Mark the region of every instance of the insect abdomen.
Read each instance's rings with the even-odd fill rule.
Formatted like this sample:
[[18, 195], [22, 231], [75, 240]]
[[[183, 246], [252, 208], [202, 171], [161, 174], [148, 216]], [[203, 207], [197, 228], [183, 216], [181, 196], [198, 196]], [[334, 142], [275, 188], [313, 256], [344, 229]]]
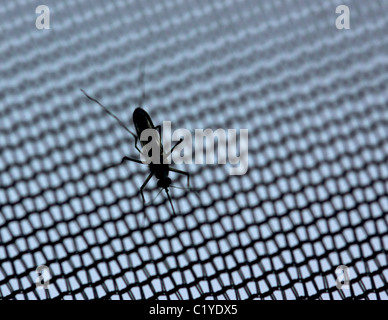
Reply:
[[[157, 131], [149, 115], [144, 109], [140, 108], [136, 108], [133, 114], [133, 120], [136, 130], [139, 139], [141, 144], [143, 147], [151, 141], [151, 137], [148, 138], [148, 140], [144, 141], [141, 140], [141, 135], [144, 130], [148, 129], [152, 129]], [[160, 150], [160, 154], [164, 153], [163, 152], [163, 147], [161, 143], [159, 135], [157, 133], [157, 138], [155, 138], [157, 141], [158, 149]]]

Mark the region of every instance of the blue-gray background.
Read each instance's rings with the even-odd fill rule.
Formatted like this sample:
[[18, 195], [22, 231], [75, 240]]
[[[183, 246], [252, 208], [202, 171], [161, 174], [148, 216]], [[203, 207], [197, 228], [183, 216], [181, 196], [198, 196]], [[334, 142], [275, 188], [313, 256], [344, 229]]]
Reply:
[[[338, 299], [348, 297], [387, 299], [387, 238], [388, 119], [387, 100], [388, 60], [387, 1], [314, 1], [300, 0], [278, 1], [192, 1], [174, 0], [152, 1], [98, 1], [92, 0], [41, 1], [15, 0], [1, 3], [0, 15], [0, 298], [34, 299], [52, 297], [85, 299], [98, 297], [133, 299], [153, 297], [163, 299], [212, 298], [240, 298], [293, 299], [303, 297]], [[103, 172], [104, 167], [120, 161], [123, 155], [136, 155], [132, 138], [97, 106], [82, 95], [80, 87], [99, 99], [132, 128], [131, 116], [142, 90], [138, 82], [138, 64], [145, 62], [145, 106], [156, 123], [171, 119], [174, 128], [249, 128], [249, 172], [243, 176], [228, 176], [229, 166], [188, 165], [180, 167], [192, 173], [194, 186], [200, 190], [200, 197], [177, 190], [172, 191], [178, 214], [173, 218], [167, 201], [162, 197], [145, 210], [144, 228], [140, 228], [144, 212], [138, 189], [147, 175], [147, 168], [132, 162]], [[351, 11], [351, 30], [335, 29], [335, 10], [338, 4], [348, 4]], [[36, 267], [47, 264], [53, 274], [49, 291], [35, 290]], [[350, 267], [351, 290], [336, 290], [335, 270], [340, 264]], [[50, 7], [51, 30], [37, 30], [35, 9], [40, 3]], [[157, 192], [153, 180], [146, 195], [150, 198]], [[176, 185], [185, 183], [184, 177], [172, 175]]]

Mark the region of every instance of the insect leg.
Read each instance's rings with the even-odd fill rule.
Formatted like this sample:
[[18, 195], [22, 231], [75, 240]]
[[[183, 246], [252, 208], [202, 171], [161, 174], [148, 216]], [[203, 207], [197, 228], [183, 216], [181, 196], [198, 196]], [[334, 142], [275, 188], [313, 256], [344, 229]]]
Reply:
[[176, 214], [175, 209], [172, 202], [168, 189], [166, 188], [165, 190], [168, 197], [168, 199], [172, 208], [173, 212], [174, 217]]
[[145, 204], [145, 200], [143, 192], [143, 190], [146, 186], [149, 181], [152, 177], [153, 176], [153, 172], [151, 172], [148, 176], [143, 184], [140, 189], [141, 197], [142, 195], [143, 204]]
[[132, 158], [130, 157], [124, 156], [121, 162], [122, 163], [125, 161], [131, 161], [136, 162], [141, 164], [145, 164], [143, 162], [137, 159]]
[[160, 141], [162, 141], [162, 138], [161, 125], [158, 125], [154, 127], [156, 128], [154, 129], [158, 130], [159, 134]]
[[164, 189], [160, 189], [160, 190], [157, 194], [152, 200], [145, 204], [146, 205], [148, 205], [153, 204], [158, 197], [161, 193], [163, 190]]
[[135, 136], [135, 147], [138, 152], [141, 153], [141, 150], [139, 149], [137, 144], [139, 140], [137, 136]]
[[161, 138], [162, 138], [161, 131], [161, 125], [158, 125], [154, 128], [158, 130], [160, 137]]
[[132, 161], [137, 163], [144, 164], [144, 163], [137, 159], [125, 156], [124, 156], [121, 161], [120, 163], [114, 164], [110, 166], [104, 168], [103, 170], [107, 170], [111, 168], [122, 164], [126, 161]]
[[183, 141], [182, 137], [172, 148], [166, 155], [167, 158], [179, 144], [183, 142]]
[[189, 188], [190, 185], [190, 181], [189, 183], [190, 179], [189, 181], [190, 177], [190, 174], [184, 171], [183, 171], [170, 167], [169, 170], [177, 173], [182, 174], [187, 176], [187, 184]]

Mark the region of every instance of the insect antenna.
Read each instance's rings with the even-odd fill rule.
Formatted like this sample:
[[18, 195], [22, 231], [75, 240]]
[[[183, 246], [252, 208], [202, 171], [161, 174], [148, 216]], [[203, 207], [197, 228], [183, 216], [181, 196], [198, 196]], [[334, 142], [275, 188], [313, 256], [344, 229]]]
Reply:
[[90, 96], [82, 89], [80, 89], [81, 91], [87, 98], [96, 103], [109, 115], [115, 119], [120, 125], [136, 139], [138, 139], [137, 138], [136, 134], [129, 130], [125, 124], [114, 114], [108, 109], [103, 105], [96, 99]]

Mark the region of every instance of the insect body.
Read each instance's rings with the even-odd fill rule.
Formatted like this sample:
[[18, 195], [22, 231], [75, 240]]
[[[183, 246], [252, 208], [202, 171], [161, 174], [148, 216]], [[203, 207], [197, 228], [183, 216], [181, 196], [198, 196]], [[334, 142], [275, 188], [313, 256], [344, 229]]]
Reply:
[[[136, 146], [139, 139], [143, 147], [149, 142], [140, 140], [143, 131], [149, 129], [158, 130], [159, 134], [158, 139], [154, 140], [157, 145], [159, 153], [158, 155], [160, 161], [155, 163], [151, 161], [148, 165], [150, 170], [150, 173], [141, 187], [140, 191], [142, 198], [144, 204], [145, 201], [143, 191], [150, 179], [154, 176], [158, 179], [157, 186], [166, 192], [174, 214], [175, 216], [175, 211], [169, 192], [169, 187], [177, 188], [179, 187], [171, 186], [172, 181], [169, 177], [169, 173], [170, 171], [185, 175], [187, 176], [187, 183], [189, 187], [189, 180], [190, 176], [187, 172], [179, 170], [170, 166], [166, 161], [167, 157], [172, 153], [176, 146], [180, 144], [183, 140], [178, 141], [168, 153], [165, 153], [160, 139], [161, 133], [161, 128], [159, 125], [155, 127], [148, 113], [140, 107], [136, 108], [133, 114], [133, 120], [136, 130], [136, 134], [129, 130], [121, 120], [119, 119], [110, 111], [97, 100], [88, 95], [85, 91], [81, 89], [85, 96], [98, 104], [111, 116], [116, 119], [121, 126], [135, 138], [135, 147], [141, 154], [141, 150]], [[121, 162], [130, 161], [136, 162], [141, 164], [145, 164], [142, 161], [128, 156], [124, 156]]]

